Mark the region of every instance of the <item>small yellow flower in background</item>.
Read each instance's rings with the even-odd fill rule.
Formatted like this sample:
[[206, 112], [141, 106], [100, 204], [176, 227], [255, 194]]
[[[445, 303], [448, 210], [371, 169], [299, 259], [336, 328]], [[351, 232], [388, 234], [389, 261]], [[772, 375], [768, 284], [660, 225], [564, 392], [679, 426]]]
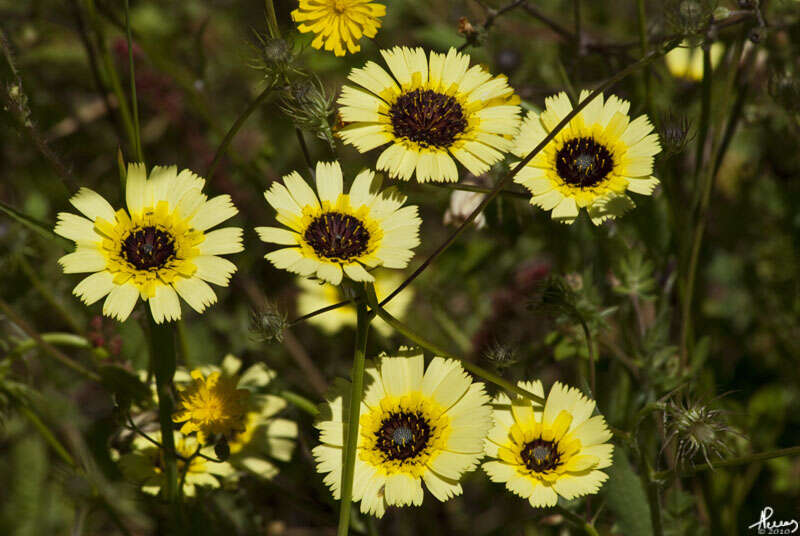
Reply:
[[[552, 219], [569, 225], [576, 219], [581, 208], [586, 208], [593, 223], [597, 224], [622, 215], [634, 206], [633, 201], [626, 195], [627, 191], [649, 196], [660, 182], [652, 176], [654, 155], [661, 151], [658, 135], [652, 132], [653, 126], [645, 114], [632, 121], [628, 115], [630, 103], [612, 95], [604, 101], [603, 96], [598, 96], [570, 121], [566, 127], [515, 176], [515, 180], [533, 193], [530, 203], [552, 213]], [[574, 109], [568, 97], [564, 92], [546, 99], [546, 110], [540, 114], [530, 113], [523, 122], [513, 153], [523, 159]], [[583, 90], [579, 99], [583, 101], [590, 93]]]
[[504, 75], [494, 77], [479, 65], [469, 67], [470, 57], [451, 48], [447, 54], [431, 52], [429, 59], [422, 48], [395, 47], [381, 52], [392, 75], [374, 62], [369, 62], [362, 68], [353, 69], [348, 78], [360, 87], [344, 86], [339, 100], [341, 117], [348, 124], [340, 133], [341, 138], [363, 153], [387, 144], [377, 162], [377, 169], [388, 171], [392, 177], [409, 180], [416, 174], [417, 181], [456, 182], [459, 176], [454, 158], [475, 175], [483, 174], [510, 150], [519, 125], [519, 100]]
[[[602, 415], [592, 416], [596, 403], [584, 397], [579, 391], [556, 382], [550, 390], [543, 407], [519, 396], [513, 400], [501, 393], [493, 401], [494, 426], [489, 433], [486, 443], [486, 454], [495, 460], [485, 462], [482, 466], [493, 482], [504, 483], [510, 491], [528, 500], [533, 507], [555, 506], [559, 495], [569, 500], [596, 492], [609, 476], [600, 470], [612, 465], [613, 445], [607, 442], [612, 438]], [[545, 397], [541, 381], [529, 382], [518, 382], [518, 386], [538, 396]]]
[[[429, 492], [441, 502], [463, 492], [459, 480], [464, 473], [475, 468], [483, 455], [483, 441], [491, 425], [491, 409], [483, 384], [474, 382], [457, 361], [434, 357], [425, 371], [422, 354], [409, 357], [382, 357], [375, 365], [367, 368], [365, 379], [366, 388], [362, 402], [352, 500], [361, 502], [361, 512], [383, 517], [387, 505], [420, 505], [423, 500], [423, 480]], [[313, 449], [318, 472], [325, 474], [324, 482], [332, 491], [335, 498], [340, 499], [343, 450], [343, 431], [346, 427], [347, 395], [337, 394], [328, 404], [329, 414], [317, 423], [321, 444]], [[345, 391], [350, 391], [345, 381], [340, 387]]]
[[289, 246], [269, 253], [265, 256], [274, 266], [307, 277], [314, 276], [335, 285], [341, 284], [343, 273], [355, 281], [374, 281], [374, 277], [365, 269], [379, 267], [404, 269], [414, 255], [412, 249], [419, 245], [419, 228], [421, 223], [416, 206], [403, 206], [407, 198], [394, 191], [376, 192], [373, 185], [374, 172], [364, 169], [354, 180], [348, 194], [343, 194], [343, 177], [339, 162], [318, 162], [316, 168], [316, 194], [297, 172], [284, 176], [283, 183], [275, 182], [265, 193], [266, 200], [277, 212], [277, 221], [289, 228], [261, 227], [255, 229], [263, 242]]
[[[694, 82], [702, 80], [704, 71], [703, 60], [703, 52], [701, 47], [693, 47], [685, 40], [681, 46], [672, 50], [666, 54], [665, 59], [666, 64], [669, 71], [672, 76]], [[725, 47], [722, 43], [716, 42], [711, 45], [710, 54], [712, 69], [716, 68], [723, 56]]]
[[217, 436], [228, 438], [245, 429], [245, 417], [250, 391], [237, 388], [239, 377], [228, 377], [217, 371], [210, 373], [206, 378], [201, 370], [194, 370], [190, 373], [193, 381], [189, 386], [180, 390], [178, 409], [171, 419], [177, 423], [184, 423], [180, 431], [186, 435], [196, 432], [199, 442], [203, 444], [214, 442]]
[[242, 252], [242, 230], [236, 227], [208, 230], [238, 213], [227, 194], [208, 199], [201, 191], [206, 181], [186, 169], [178, 173], [176, 166], [153, 168], [148, 179], [144, 164], [130, 163], [128, 167], [126, 189], [127, 211], [122, 209], [115, 211], [105, 199], [91, 189], [82, 188], [69, 200], [84, 216], [59, 212], [55, 233], [76, 242], [76, 251], [59, 259], [65, 273], [92, 273], [75, 287], [73, 293], [89, 306], [107, 295], [102, 313], [123, 322], [130, 314], [140, 297], [149, 303], [152, 315], [157, 323], [176, 320], [182, 316], [178, 295], [199, 313], [218, 299], [207, 282], [226, 287], [237, 266], [219, 255]]
[[298, 9], [292, 12], [292, 19], [299, 23], [298, 30], [302, 33], [313, 32], [316, 36], [311, 45], [315, 48], [333, 51], [336, 56], [344, 56], [346, 52], [344, 46], [351, 53], [356, 53], [362, 49], [358, 43], [363, 37], [374, 38], [381, 25], [380, 17], [386, 15], [386, 7], [382, 4], [376, 3], [369, 0], [300, 0]]
[[[298, 284], [301, 290], [297, 302], [297, 311], [299, 315], [304, 315], [321, 308], [333, 305], [346, 299], [339, 287], [300, 277]], [[355, 307], [351, 304], [310, 318], [308, 322], [320, 328], [327, 334], [333, 334], [346, 327], [355, 327], [357, 317]], [[402, 273], [391, 272], [379, 269], [375, 274], [374, 288], [379, 301], [386, 297], [403, 282], [404, 277]], [[414, 298], [413, 290], [406, 288], [384, 307], [393, 316], [402, 320]], [[393, 329], [384, 321], [376, 316], [369, 325], [386, 338], [393, 333]]]
[[[237, 421], [242, 423], [234, 432], [225, 436], [227, 441], [230, 453], [228, 461], [234, 468], [252, 473], [263, 478], [272, 479], [280, 470], [272, 460], [289, 461], [294, 451], [298, 434], [297, 424], [293, 420], [277, 417], [277, 414], [286, 408], [286, 401], [279, 397], [261, 392], [268, 386], [277, 374], [263, 363], [256, 363], [241, 372], [242, 363], [240, 359], [228, 353], [223, 360], [220, 366], [208, 365], [198, 368], [201, 375], [209, 377], [215, 374], [220, 374], [238, 387], [237, 391], [247, 391], [244, 413]], [[190, 388], [195, 381], [191, 374], [182, 367], [176, 371], [174, 380], [179, 389]]]
[[[187, 437], [175, 432], [174, 437], [176, 454], [178, 455], [177, 467], [179, 476], [185, 474], [183, 489], [184, 496], [191, 497], [195, 496], [197, 487], [219, 488], [222, 480], [234, 475], [234, 468], [227, 462], [213, 462], [196, 455], [200, 446], [194, 437]], [[141, 485], [143, 492], [157, 496], [166, 483], [163, 471], [164, 464], [161, 449], [144, 437], [137, 436], [132, 445], [132, 451], [119, 457], [120, 469], [126, 478]], [[212, 447], [200, 448], [200, 453], [212, 458], [216, 458]], [[150, 436], [160, 444], [162, 436], [160, 432], [155, 432]]]

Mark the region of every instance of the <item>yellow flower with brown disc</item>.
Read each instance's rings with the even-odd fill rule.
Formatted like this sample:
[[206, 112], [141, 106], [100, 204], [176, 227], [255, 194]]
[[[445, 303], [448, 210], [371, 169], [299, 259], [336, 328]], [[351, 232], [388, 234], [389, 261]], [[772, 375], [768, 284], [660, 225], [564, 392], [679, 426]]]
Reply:
[[[485, 462], [482, 466], [493, 482], [504, 483], [510, 491], [528, 500], [533, 507], [555, 507], [559, 496], [569, 500], [596, 492], [609, 476], [601, 470], [612, 465], [613, 445], [608, 442], [612, 436], [602, 415], [592, 416], [596, 402], [587, 398], [577, 390], [556, 382], [552, 387], [543, 406], [523, 397], [516, 397], [512, 400], [502, 392], [492, 402], [494, 424], [485, 443], [486, 453], [493, 460]], [[544, 388], [539, 380], [531, 382], [518, 382], [518, 386], [544, 399]]]
[[[530, 203], [552, 213], [552, 219], [569, 225], [576, 219], [581, 208], [586, 208], [593, 223], [597, 224], [622, 215], [635, 206], [626, 192], [650, 195], [660, 182], [653, 176], [653, 159], [661, 150], [658, 134], [652, 133], [653, 126], [645, 114], [631, 121], [629, 114], [630, 103], [612, 95], [608, 99], [598, 96], [579, 113], [516, 175], [514, 180], [527, 188], [533, 194]], [[523, 122], [513, 152], [523, 159], [548, 136], [573, 108], [568, 96], [563, 92], [546, 99], [546, 110], [540, 114], [530, 113]], [[582, 91], [580, 102], [588, 97], [589, 91]]]
[[75, 251], [58, 259], [65, 273], [92, 273], [78, 284], [72, 292], [89, 306], [106, 296], [102, 314], [125, 321], [140, 298], [148, 302], [154, 319], [157, 323], [181, 319], [179, 296], [199, 313], [218, 300], [209, 283], [226, 287], [237, 266], [218, 255], [242, 252], [242, 229], [233, 227], [209, 230], [238, 213], [227, 194], [209, 199], [202, 191], [205, 181], [187, 169], [178, 173], [176, 166], [152, 168], [149, 179], [144, 164], [130, 163], [127, 170], [126, 187], [126, 209], [115, 210], [104, 198], [91, 189], [82, 188], [69, 200], [83, 215], [60, 212], [54, 232], [77, 243]]
[[470, 57], [451, 48], [446, 55], [432, 51], [429, 57], [422, 48], [396, 47], [380, 51], [392, 75], [374, 62], [352, 70], [348, 78], [358, 86], [344, 86], [339, 101], [342, 120], [349, 124], [339, 132], [342, 139], [363, 153], [388, 144], [378, 159], [377, 169], [388, 171], [390, 176], [407, 180], [415, 176], [419, 182], [456, 182], [459, 176], [455, 159], [476, 176], [485, 173], [511, 149], [513, 136], [517, 133], [520, 119], [519, 99], [504, 76], [493, 76], [480, 66], [469, 66]]

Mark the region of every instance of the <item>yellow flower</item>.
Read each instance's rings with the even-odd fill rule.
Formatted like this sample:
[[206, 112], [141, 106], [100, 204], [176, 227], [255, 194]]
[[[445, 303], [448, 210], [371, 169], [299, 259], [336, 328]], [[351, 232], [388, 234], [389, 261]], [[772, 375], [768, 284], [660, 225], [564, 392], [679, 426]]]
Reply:
[[200, 443], [205, 444], [215, 441], [215, 436], [232, 437], [235, 432], [244, 431], [250, 391], [237, 388], [238, 377], [223, 376], [219, 371], [212, 372], [206, 378], [201, 370], [195, 370], [190, 373], [193, 381], [189, 386], [180, 390], [179, 397], [179, 408], [173, 416], [173, 422], [184, 423], [180, 431], [186, 435], [196, 432]]
[[[194, 497], [197, 486], [216, 488], [220, 487], [220, 478], [231, 477], [235, 471], [228, 462], [213, 462], [196, 455], [200, 446], [195, 438], [182, 436], [175, 431], [174, 436], [176, 453], [178, 457], [177, 466], [179, 475], [185, 474], [183, 485], [183, 494], [188, 497]], [[143, 492], [156, 496], [167, 483], [163, 471], [164, 464], [161, 449], [142, 436], [138, 436], [133, 442], [133, 451], [119, 457], [120, 468], [127, 479], [141, 484]], [[198, 451], [206, 456], [216, 458], [212, 447], [206, 447]], [[150, 436], [160, 444], [162, 436], [160, 432], [156, 432]]]
[[[463, 492], [459, 482], [462, 474], [475, 468], [483, 454], [483, 441], [491, 425], [491, 410], [482, 384], [473, 382], [457, 361], [435, 357], [425, 371], [422, 354], [411, 357], [382, 357], [375, 366], [367, 367], [366, 388], [362, 402], [353, 491], [353, 501], [361, 501], [361, 512], [382, 517], [387, 505], [420, 505], [423, 500], [422, 481], [437, 500], [444, 501]], [[320, 431], [321, 444], [313, 449], [318, 472], [326, 474], [324, 481], [338, 500], [340, 496], [343, 449], [343, 431], [346, 427], [346, 396], [338, 395], [328, 402], [329, 414], [315, 425]]]
[[315, 49], [320, 49], [324, 46], [325, 50], [333, 50], [336, 56], [345, 56], [344, 45], [351, 54], [362, 50], [358, 42], [363, 37], [373, 38], [381, 24], [380, 18], [386, 14], [386, 6], [367, 0], [300, 0], [298, 9], [292, 11], [292, 19], [299, 23], [298, 28], [301, 33], [311, 32], [317, 35], [312, 44]]
[[[570, 121], [566, 127], [515, 176], [515, 181], [529, 189], [533, 195], [530, 203], [551, 212], [554, 220], [569, 224], [577, 218], [580, 208], [586, 208], [591, 219], [596, 224], [623, 214], [634, 206], [633, 201], [626, 195], [627, 191], [650, 196], [660, 181], [652, 176], [654, 155], [660, 152], [659, 138], [648, 118], [643, 115], [632, 121], [628, 115], [630, 103], [612, 95], [604, 101], [603, 96], [598, 96]], [[569, 99], [564, 92], [546, 99], [546, 110], [540, 114], [530, 113], [523, 122], [514, 150], [515, 154], [524, 159], [573, 109]], [[579, 98], [582, 102], [590, 93], [584, 90]]]
[[[256, 363], [241, 372], [242, 360], [231, 354], [227, 354], [220, 365], [204, 365], [198, 369], [204, 375], [221, 374], [225, 378], [233, 379], [238, 377], [237, 386], [251, 393], [247, 396], [242, 428], [227, 436], [230, 455], [228, 462], [237, 469], [249, 472], [266, 479], [270, 479], [279, 473], [278, 466], [272, 460], [289, 461], [294, 451], [298, 434], [297, 424], [293, 421], [275, 416], [286, 407], [286, 403], [282, 398], [262, 392], [277, 375], [263, 363]], [[176, 371], [174, 380], [179, 389], [192, 385], [195, 381], [186, 369], [180, 368]]]
[[418, 231], [421, 223], [415, 206], [402, 207], [406, 198], [394, 191], [378, 192], [373, 191], [374, 172], [366, 169], [356, 176], [348, 194], [344, 194], [342, 171], [339, 162], [319, 162], [316, 167], [316, 194], [296, 171], [282, 178], [284, 184], [276, 182], [265, 193], [266, 200], [277, 212], [277, 221], [290, 228], [263, 227], [255, 228], [263, 242], [290, 246], [269, 253], [265, 256], [274, 266], [306, 277], [314, 276], [335, 285], [340, 284], [344, 274], [354, 281], [374, 281], [374, 277], [364, 268], [384, 267], [401, 269], [407, 266], [419, 241]]
[[82, 188], [69, 200], [84, 216], [60, 212], [54, 232], [76, 242], [76, 251], [59, 259], [65, 273], [93, 273], [78, 284], [72, 292], [89, 306], [107, 295], [102, 314], [125, 321], [140, 297], [149, 303], [152, 315], [157, 323], [179, 319], [182, 315], [178, 295], [199, 313], [218, 299], [208, 282], [226, 287], [236, 266], [218, 255], [242, 252], [241, 228], [210, 229], [238, 213], [227, 194], [208, 199], [201, 191], [206, 181], [186, 169], [178, 173], [176, 167], [154, 167], [148, 180], [144, 164], [131, 163], [128, 167], [126, 193], [127, 210], [114, 210], [108, 202], [93, 190]]
[[[568, 500], [597, 492], [608, 476], [600, 470], [612, 464], [613, 445], [606, 442], [612, 437], [601, 415], [592, 416], [596, 403], [584, 397], [579, 391], [556, 382], [551, 389], [543, 407], [519, 396], [512, 401], [504, 394], [499, 394], [493, 401], [494, 426], [489, 433], [486, 443], [486, 454], [495, 460], [485, 462], [482, 466], [493, 482], [504, 483], [510, 491], [528, 500], [533, 507], [555, 506], [559, 495]], [[545, 397], [541, 381], [517, 382], [520, 387], [540, 397]]]
[[[301, 278], [297, 281], [301, 291], [298, 297], [297, 306], [298, 314], [304, 315], [321, 308], [333, 305], [345, 299], [344, 295], [338, 287], [317, 281]], [[356, 314], [355, 307], [351, 304], [310, 318], [308, 322], [317, 326], [328, 334], [333, 334], [345, 327], [356, 327]], [[380, 301], [401, 284], [404, 279], [402, 273], [398, 273], [379, 270], [375, 275], [374, 287]], [[406, 288], [386, 305], [386, 310], [396, 318], [403, 319], [414, 297], [414, 293], [411, 289]], [[386, 338], [393, 333], [393, 329], [377, 316], [369, 325]]]
[[377, 162], [377, 169], [388, 171], [392, 177], [410, 180], [415, 173], [418, 181], [458, 181], [458, 172], [454, 158], [475, 175], [483, 174], [512, 147], [511, 138], [516, 134], [519, 124], [519, 100], [504, 75], [494, 77], [480, 66], [469, 67], [470, 57], [451, 49], [446, 55], [431, 51], [429, 59], [422, 48], [396, 47], [380, 51], [394, 78], [375, 62], [369, 62], [362, 68], [353, 69], [348, 78], [360, 87], [344, 86], [339, 100], [341, 117], [348, 124], [340, 133], [341, 138], [363, 153], [387, 144]]
[[[672, 76], [694, 82], [702, 80], [704, 71], [702, 48], [698, 47], [693, 47], [685, 40], [681, 46], [672, 50], [666, 54], [665, 59], [666, 64], [669, 71]], [[712, 69], [716, 68], [724, 52], [724, 44], [716, 42], [710, 47], [710, 54]]]

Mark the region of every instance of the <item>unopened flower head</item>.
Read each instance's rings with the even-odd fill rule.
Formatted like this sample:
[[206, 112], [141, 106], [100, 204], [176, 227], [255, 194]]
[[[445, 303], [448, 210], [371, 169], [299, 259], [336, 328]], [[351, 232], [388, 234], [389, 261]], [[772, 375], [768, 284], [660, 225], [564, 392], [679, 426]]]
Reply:
[[494, 77], [481, 66], [470, 66], [470, 57], [451, 48], [446, 55], [431, 51], [429, 55], [421, 48], [396, 47], [380, 51], [392, 75], [374, 61], [352, 70], [348, 78], [358, 86], [344, 86], [339, 101], [341, 118], [348, 125], [339, 132], [342, 139], [363, 153], [388, 144], [378, 159], [377, 169], [388, 171], [391, 177], [409, 180], [415, 176], [419, 182], [456, 182], [459, 176], [455, 159], [474, 175], [483, 174], [511, 148], [511, 138], [516, 134], [519, 124], [519, 100], [503, 75]]
[[[555, 506], [559, 496], [569, 500], [582, 496], [596, 493], [609, 476], [601, 470], [612, 465], [613, 445], [607, 442], [612, 438], [602, 415], [591, 416], [595, 409], [595, 402], [582, 395], [579, 391], [556, 382], [551, 389], [543, 406], [521, 397], [511, 399], [502, 392], [493, 401], [494, 426], [489, 433], [486, 443], [486, 455], [494, 460], [484, 462], [483, 467], [493, 482], [504, 483], [510, 491], [528, 500], [534, 508]], [[539, 380], [531, 382], [518, 382], [518, 386], [541, 398], [545, 397], [542, 384]]]
[[[532, 193], [531, 204], [552, 212], [552, 219], [570, 225], [578, 216], [581, 208], [585, 208], [595, 225], [622, 215], [635, 205], [626, 192], [651, 195], [660, 181], [652, 176], [654, 155], [661, 151], [658, 135], [653, 132], [653, 126], [645, 114], [633, 120], [629, 116], [630, 103], [613, 95], [605, 99], [600, 94], [579, 113], [513, 179], [527, 188]], [[567, 95], [562, 92], [545, 100], [546, 110], [540, 114], [530, 112], [523, 123], [513, 151], [520, 159], [525, 157], [574, 109]], [[585, 89], [578, 100], [583, 101], [590, 95]]]
[[208, 199], [201, 191], [206, 181], [188, 170], [178, 172], [176, 166], [152, 168], [148, 179], [144, 164], [132, 163], [128, 166], [126, 182], [126, 209], [114, 210], [106, 200], [93, 190], [83, 187], [69, 201], [83, 214], [59, 213], [55, 233], [76, 242], [76, 250], [58, 260], [66, 273], [93, 273], [78, 284], [73, 292], [89, 305], [107, 296], [103, 306], [103, 314], [124, 321], [130, 314], [140, 297], [149, 303], [151, 313], [157, 323], [181, 319], [179, 296], [199, 313], [218, 300], [209, 283], [226, 287], [237, 267], [219, 255], [242, 252], [242, 229], [232, 227], [209, 231], [213, 227], [238, 213], [227, 194]]
[[257, 340], [264, 341], [273, 341], [282, 342], [286, 330], [289, 326], [286, 313], [280, 310], [276, 304], [271, 301], [267, 300], [262, 306], [251, 311], [250, 331]]
[[[353, 500], [361, 503], [361, 512], [382, 517], [387, 506], [419, 505], [424, 501], [423, 482], [430, 493], [442, 502], [463, 492], [459, 481], [462, 475], [476, 466], [482, 456], [483, 442], [491, 423], [491, 412], [483, 385], [472, 381], [457, 361], [435, 357], [425, 370], [422, 354], [411, 357], [384, 357], [366, 370], [365, 382], [367, 386], [361, 407], [353, 493]], [[313, 449], [318, 472], [326, 474], [324, 481], [331, 489], [335, 498], [339, 499], [341, 491], [343, 448], [343, 430], [347, 425], [344, 395], [338, 394], [328, 403], [329, 414], [316, 425], [320, 432], [321, 444]]]
[[386, 6], [369, 0], [299, 0], [299, 7], [292, 12], [292, 19], [298, 23], [298, 30], [302, 33], [313, 32], [316, 36], [312, 43], [313, 48], [332, 51], [338, 56], [344, 56], [347, 52], [355, 53], [361, 50], [359, 42], [363, 37], [374, 38], [381, 25], [381, 19], [386, 13]]
[[679, 466], [689, 466], [698, 452], [702, 454], [704, 460], [710, 464], [710, 456], [714, 455], [721, 458], [731, 453], [730, 440], [737, 432], [727, 424], [725, 411], [712, 408], [711, 404], [686, 396], [672, 400], [667, 406], [664, 416], [664, 423], [668, 434], [666, 444], [674, 444], [674, 454], [675, 464]]
[[339, 162], [319, 162], [316, 167], [316, 193], [296, 171], [283, 177], [283, 183], [275, 182], [265, 193], [266, 200], [277, 212], [277, 221], [289, 228], [261, 227], [255, 229], [262, 241], [286, 246], [264, 256], [275, 266], [306, 277], [314, 276], [333, 285], [339, 285], [346, 274], [350, 280], [372, 282], [375, 278], [366, 270], [379, 267], [405, 269], [413, 255], [413, 250], [419, 243], [419, 219], [416, 206], [403, 206], [407, 197], [391, 191], [379, 192], [373, 188], [374, 172], [367, 169], [356, 175], [348, 194], [343, 193], [343, 177]]

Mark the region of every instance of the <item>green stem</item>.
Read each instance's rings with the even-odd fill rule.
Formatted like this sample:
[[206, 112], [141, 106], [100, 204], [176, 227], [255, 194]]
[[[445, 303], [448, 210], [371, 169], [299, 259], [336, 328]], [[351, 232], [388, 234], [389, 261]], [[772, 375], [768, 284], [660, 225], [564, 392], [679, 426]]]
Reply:
[[25, 321], [4, 300], [0, 299], [0, 310], [7, 316], [9, 320], [15, 324], [33, 339], [37, 342], [40, 347], [48, 354], [55, 359], [91, 381], [100, 382], [102, 379], [100, 375], [88, 369], [79, 363], [75, 361], [47, 342]]
[[590, 330], [584, 319], [581, 316], [580, 321], [585, 338], [589, 357], [589, 382], [593, 397], [596, 390], [596, 358], [594, 345]]
[[[638, 4], [638, 22], [641, 47], [641, 52], [644, 57], [648, 54], [649, 42], [647, 36], [647, 28], [645, 4], [645, 0], [637, 0]], [[653, 111], [653, 107], [651, 83], [651, 75], [649, 66], [644, 68], [643, 73], [646, 100], [645, 101], [648, 113], [652, 115]]]
[[27, 407], [22, 406], [19, 411], [27, 417], [43, 438], [63, 461], [69, 465], [74, 469], [80, 468], [67, 450], [44, 423], [37, 414]]
[[712, 44], [706, 43], [702, 46], [703, 54], [703, 64], [704, 68], [702, 84], [701, 113], [700, 123], [698, 133], [698, 142], [696, 154], [695, 171], [695, 177], [699, 177], [699, 172], [702, 167], [710, 124], [712, 76], [710, 49]]
[[313, 178], [315, 172], [310, 153], [302, 132], [299, 128], [295, 128], [296, 135], [307, 166], [310, 172]]
[[509, 392], [528, 399], [539, 404], [544, 404], [544, 399], [504, 379], [500, 376], [451, 353], [426, 339], [387, 312], [378, 302], [373, 286], [367, 285], [367, 301], [374, 312], [387, 323], [410, 340], [427, 349], [439, 356], [459, 361], [465, 369], [489, 382], [494, 384]]
[[53, 226], [39, 221], [21, 212], [10, 205], [0, 200], [0, 211], [12, 219], [47, 239], [59, 242], [64, 249], [70, 248], [73, 244], [68, 240], [56, 234], [53, 230]]
[[[41, 340], [50, 345], [60, 346], [84, 349], [93, 351], [99, 358], [108, 358], [107, 352], [103, 349], [94, 347], [93, 344], [84, 337], [70, 333], [64, 333], [55, 332], [40, 334]], [[19, 355], [38, 346], [39, 342], [32, 338], [22, 341], [7, 354], [13, 356]]]
[[227, 151], [228, 147], [240, 129], [253, 112], [260, 106], [274, 88], [275, 87], [271, 85], [266, 88], [251, 102], [246, 110], [239, 116], [231, 127], [227, 132], [222, 142], [217, 150], [206, 174], [206, 179], [211, 179], [218, 165], [221, 158]]
[[565, 518], [581, 530], [588, 536], [599, 536], [598, 532], [593, 526], [578, 515], [571, 511], [558, 505], [553, 508]]
[[645, 450], [640, 445], [639, 450], [640, 454], [641, 474], [642, 483], [646, 491], [647, 497], [650, 507], [651, 520], [654, 536], [663, 536], [660, 499], [658, 491], [658, 482], [655, 478], [649, 461], [644, 454]]
[[47, 302], [54, 312], [58, 314], [61, 318], [69, 327], [74, 332], [84, 334], [85, 330], [81, 324], [76, 320], [76, 316], [68, 312], [52, 292], [49, 287], [40, 280], [37, 273], [26, 259], [24, 255], [21, 255], [18, 260], [21, 269], [32, 285]]
[[267, 13], [268, 21], [268, 27], [270, 35], [273, 39], [280, 37], [280, 30], [278, 24], [275, 10], [273, 0], [265, 0], [265, 5]]
[[363, 390], [363, 380], [365, 364], [366, 345], [371, 317], [367, 311], [366, 306], [362, 303], [357, 304], [357, 328], [352, 373], [352, 385], [350, 397], [348, 422], [345, 437], [345, 449], [342, 475], [341, 500], [337, 536], [347, 536], [349, 528], [356, 452], [358, 437], [360, 413], [360, 407]]
[[409, 276], [390, 294], [380, 303], [383, 307], [396, 296], [407, 286], [431, 265], [434, 260], [448, 249], [476, 218], [531, 160], [549, 144], [589, 103], [632, 73], [656, 60], [677, 46], [681, 41], [677, 39], [667, 43], [663, 48], [654, 51], [616, 73], [588, 95], [586, 99], [576, 104], [572, 111], [565, 116], [530, 153], [517, 164], [503, 179], [499, 180], [491, 191], [456, 230]]
[[669, 470], [656, 473], [653, 475], [654, 479], [661, 480], [669, 477], [675, 475], [681, 478], [689, 477], [701, 471], [712, 470], [719, 468], [738, 466], [760, 461], [789, 456], [800, 456], [800, 446], [795, 446], [782, 449], [751, 454], [736, 458], [697, 465], [678, 471]]
[[298, 394], [288, 390], [284, 390], [279, 393], [280, 397], [315, 418], [319, 413], [319, 411], [316, 404], [310, 400]]
[[141, 132], [138, 113], [138, 107], [133, 56], [130, 16], [129, 0], [125, 0], [125, 14], [129, 69], [132, 113], [134, 130], [134, 151], [139, 162], [144, 162], [144, 158], [141, 141]]
[[157, 324], [148, 313], [150, 321], [151, 356], [155, 373], [159, 405], [158, 409], [162, 440], [164, 464], [165, 486], [164, 491], [166, 500], [172, 504], [178, 501], [178, 478], [175, 447], [173, 433], [174, 427], [172, 419], [173, 410], [172, 393], [172, 384], [176, 367], [175, 344], [175, 332], [170, 324]]

